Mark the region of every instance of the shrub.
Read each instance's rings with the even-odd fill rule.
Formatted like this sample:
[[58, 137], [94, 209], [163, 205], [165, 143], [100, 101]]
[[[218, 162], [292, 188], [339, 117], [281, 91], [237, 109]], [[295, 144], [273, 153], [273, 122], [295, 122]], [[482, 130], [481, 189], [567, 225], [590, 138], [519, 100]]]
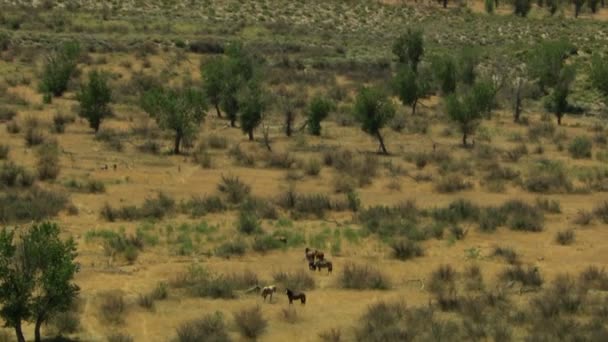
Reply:
[[80, 328], [80, 318], [78, 313], [74, 311], [66, 311], [62, 312], [59, 312], [53, 315], [49, 323], [56, 329], [59, 334], [69, 334], [76, 333]]
[[566, 229], [568, 230], [559, 231], [556, 235], [556, 242], [561, 245], [570, 245], [574, 242], [575, 238], [574, 230], [570, 229]]
[[154, 300], [150, 295], [146, 294], [139, 294], [137, 301], [137, 304], [141, 307], [147, 310], [154, 310]]
[[543, 318], [553, 318], [557, 316], [562, 312], [571, 314], [576, 313], [581, 309], [586, 295], [586, 291], [577, 287], [573, 278], [568, 275], [560, 274], [553, 281], [550, 288], [539, 298], [533, 301], [533, 305]]
[[312, 158], [311, 158], [305, 163], [304, 167], [305, 173], [310, 176], [318, 176], [321, 170], [321, 164], [318, 159]]
[[592, 222], [593, 218], [593, 213], [585, 210], [579, 209], [574, 219], [574, 223], [576, 224], [585, 226], [590, 224]]
[[27, 170], [11, 161], [8, 161], [0, 165], [0, 184], [9, 187], [15, 187], [17, 186], [28, 187], [32, 185], [34, 181], [34, 178]]
[[237, 226], [238, 231], [245, 234], [249, 235], [259, 233], [261, 232], [261, 227], [258, 219], [256, 214], [250, 211], [241, 210], [239, 214], [239, 218]]
[[456, 270], [450, 265], [440, 265], [436, 270], [431, 273], [429, 284], [429, 290], [431, 293], [438, 294], [445, 292], [448, 290], [452, 290], [455, 285], [455, 281], [457, 276]]
[[182, 204], [182, 209], [186, 211], [193, 217], [198, 217], [203, 216], [209, 213], [224, 212], [227, 208], [220, 197], [216, 196], [210, 196], [208, 197], [193, 197], [185, 203]]
[[268, 324], [267, 320], [263, 318], [261, 310], [259, 306], [256, 306], [249, 309], [245, 309], [239, 312], [234, 313], [234, 317], [235, 323], [239, 332], [243, 337], [253, 339], [257, 339], [266, 329]]
[[524, 186], [528, 191], [541, 193], [558, 192], [568, 192], [572, 190], [572, 186], [564, 166], [558, 162], [547, 160], [540, 160], [532, 166], [532, 167], [529, 171], [527, 179], [524, 182]]
[[309, 214], [313, 215], [318, 218], [322, 218], [325, 216], [325, 212], [332, 209], [331, 202], [328, 196], [324, 194], [309, 194], [305, 195], [301, 195], [297, 196], [294, 206], [295, 211], [301, 214]]
[[0, 160], [7, 159], [9, 154], [10, 148], [9, 146], [4, 144], [0, 144]]
[[514, 14], [522, 17], [526, 17], [531, 8], [531, 0], [514, 0]]
[[487, 207], [480, 211], [479, 218], [479, 229], [484, 232], [493, 232], [500, 226], [505, 223], [506, 217], [504, 214], [499, 208], [491, 207]]
[[537, 267], [529, 267], [526, 269], [519, 265], [517, 265], [505, 269], [500, 275], [500, 278], [504, 281], [510, 281], [519, 282], [523, 285], [521, 286], [539, 287], [543, 284], [543, 280], [540, 272]]
[[75, 120], [73, 116], [66, 115], [59, 112], [58, 112], [54, 114], [53, 119], [53, 131], [56, 133], [61, 134], [59, 133], [64, 133], [65, 129], [65, 126], [69, 123], [73, 123]]
[[339, 281], [342, 287], [348, 289], [370, 289], [385, 290], [391, 287], [388, 277], [372, 266], [368, 265], [360, 265], [352, 263], [346, 263], [344, 267], [339, 279]]
[[52, 180], [56, 179], [59, 174], [60, 170], [59, 159], [59, 149], [57, 144], [52, 144], [48, 143], [41, 146], [37, 153], [37, 166], [38, 176], [40, 180]]
[[341, 342], [342, 340], [341, 338], [342, 334], [340, 329], [338, 328], [332, 328], [328, 330], [320, 333], [319, 334], [319, 338], [324, 342]]
[[227, 258], [234, 255], [241, 256], [245, 254], [247, 247], [246, 243], [242, 240], [238, 239], [236, 240], [228, 241], [223, 243], [216, 248], [215, 253], [218, 256]]
[[0, 222], [12, 222], [39, 221], [56, 216], [61, 210], [65, 208], [68, 203], [68, 199], [63, 193], [51, 192], [34, 187], [31, 191], [16, 193], [8, 192], [0, 195]]
[[582, 287], [590, 289], [594, 289], [602, 291], [608, 290], [608, 274], [604, 268], [599, 268], [593, 265], [588, 267], [581, 272], [579, 277]]
[[560, 202], [556, 200], [551, 200], [544, 198], [537, 198], [536, 201], [536, 206], [546, 212], [551, 213], [561, 213], [561, 209]]
[[592, 154], [592, 143], [591, 139], [585, 136], [579, 136], [574, 138], [574, 140], [569, 144], [568, 150], [571, 156], [576, 159], [587, 158], [591, 158]]
[[126, 304], [124, 300], [123, 294], [117, 291], [112, 291], [104, 293], [101, 298], [100, 315], [106, 322], [114, 324], [121, 324], [124, 320], [124, 316], [126, 312]]
[[18, 123], [14, 120], [12, 120], [6, 124], [6, 129], [8, 133], [12, 134], [16, 134], [20, 133], [21, 129]]
[[134, 339], [131, 335], [123, 333], [114, 333], [112, 334], [107, 336], [107, 341], [110, 342], [132, 342], [135, 340]]
[[251, 190], [250, 186], [242, 182], [238, 177], [234, 176], [226, 176], [226, 177], [222, 175], [222, 180], [218, 187], [219, 191], [226, 194], [229, 202], [234, 204], [238, 204], [242, 202], [249, 194]]
[[40, 91], [48, 96], [50, 95], [61, 96], [67, 89], [68, 83], [76, 68], [77, 64], [77, 60], [80, 54], [80, 48], [78, 44], [79, 43], [71, 42], [66, 43], [59, 49], [49, 56], [47, 58], [41, 77]]
[[41, 128], [37, 127], [27, 127], [25, 134], [25, 138], [26, 144], [29, 148], [30, 147], [36, 146], [41, 144], [45, 141], [45, 137], [43, 132]]
[[604, 223], [608, 223], [608, 201], [604, 201], [593, 209], [593, 214]]
[[223, 316], [219, 311], [214, 313], [205, 315], [201, 318], [196, 320], [190, 321], [181, 325], [177, 329], [177, 342], [197, 342], [202, 341], [225, 342], [231, 341], [224, 320]]
[[168, 284], [165, 282], [159, 282], [150, 293], [150, 297], [154, 300], [164, 300], [168, 298]]
[[252, 250], [263, 253], [272, 250], [279, 249], [285, 245], [275, 237], [271, 235], [265, 234], [260, 236], [256, 236], [252, 244]]
[[407, 260], [413, 258], [422, 256], [424, 253], [422, 248], [415, 242], [408, 239], [401, 239], [391, 244], [392, 252], [393, 257], [400, 260]]
[[[4, 107], [0, 107], [0, 122], [3, 122], [10, 121], [17, 116], [17, 112], [11, 109]], [[1, 94], [1, 89], [0, 92]]]
[[436, 184], [435, 188], [437, 192], [444, 193], [449, 193], [461, 191], [469, 189], [473, 187], [472, 183], [463, 179], [460, 175], [456, 174], [451, 174], [445, 177], [444, 177]]
[[147, 140], [142, 144], [137, 147], [140, 152], [154, 154], [152, 155], [156, 155], [160, 154], [161, 149], [161, 145], [156, 141], [152, 140]]
[[517, 254], [512, 248], [506, 247], [496, 247], [493, 252], [493, 256], [496, 256], [504, 258], [508, 263], [512, 265], [516, 265], [519, 264], [519, 258]]
[[228, 141], [226, 137], [224, 136], [214, 134], [210, 134], [207, 138], [206, 140], [206, 144], [211, 148], [216, 149], [226, 149], [228, 146]]
[[315, 288], [315, 282], [313, 277], [307, 272], [302, 270], [290, 273], [282, 271], [273, 274], [273, 278], [275, 282], [281, 284], [286, 288], [294, 290], [310, 290]]
[[508, 225], [513, 230], [539, 232], [543, 230], [544, 224], [544, 217], [541, 211], [538, 209], [520, 201], [512, 200], [505, 203], [500, 209], [508, 216]]

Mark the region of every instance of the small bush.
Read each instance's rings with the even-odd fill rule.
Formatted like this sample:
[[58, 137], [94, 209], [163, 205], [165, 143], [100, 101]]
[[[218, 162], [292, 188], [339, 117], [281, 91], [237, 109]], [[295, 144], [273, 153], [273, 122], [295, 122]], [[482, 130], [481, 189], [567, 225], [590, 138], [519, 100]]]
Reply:
[[506, 218], [503, 212], [499, 208], [491, 207], [487, 207], [480, 211], [479, 217], [478, 222], [479, 220], [479, 229], [484, 232], [488, 233], [493, 232], [500, 226], [505, 223]]
[[39, 221], [56, 216], [61, 210], [65, 208], [68, 203], [68, 199], [63, 193], [51, 192], [34, 187], [31, 191], [15, 193], [10, 192], [4, 193], [0, 193], [0, 222], [10, 222]]
[[275, 237], [271, 235], [265, 234], [260, 236], [255, 237], [254, 241], [252, 244], [252, 249], [257, 252], [264, 253], [272, 250], [279, 249], [285, 245]]
[[57, 133], [59, 134], [64, 133], [66, 125], [75, 121], [75, 119], [73, 116], [69, 116], [58, 112], [54, 114], [53, 119], [53, 132]]
[[27, 187], [31, 186], [34, 182], [34, 176], [22, 167], [16, 164], [11, 161], [8, 161], [0, 165], [0, 184], [9, 187], [15, 187], [19, 186], [23, 187]]
[[149, 295], [147, 294], [140, 294], [137, 300], [137, 304], [141, 307], [147, 310], [153, 311], [155, 307], [154, 299]]
[[512, 230], [539, 232], [543, 230], [544, 226], [544, 215], [539, 209], [531, 206], [521, 201], [516, 200], [512, 200], [507, 202], [501, 207], [501, 211], [508, 217], [507, 223]]
[[219, 191], [226, 194], [229, 202], [234, 204], [238, 204], [244, 201], [248, 197], [251, 190], [250, 186], [242, 182], [238, 177], [234, 176], [222, 176], [222, 180], [218, 187]]
[[496, 247], [493, 252], [493, 256], [496, 256], [504, 258], [508, 263], [512, 265], [516, 265], [519, 264], [519, 258], [517, 254], [512, 248], [506, 247]]
[[584, 226], [588, 225], [592, 222], [594, 213], [585, 210], [579, 209], [574, 219], [574, 223], [580, 225]]
[[576, 159], [591, 158], [592, 154], [592, 143], [591, 139], [585, 136], [578, 136], [573, 139], [569, 146], [568, 150], [571, 156]]
[[[17, 112], [11, 109], [4, 107], [0, 107], [0, 122], [7, 122], [12, 120], [17, 116]], [[0, 88], [0, 95], [2, 92], [2, 88]]]
[[392, 243], [391, 245], [393, 257], [400, 260], [407, 260], [412, 258], [419, 257], [423, 255], [423, 249], [415, 242], [408, 239], [403, 239]]
[[168, 284], [165, 282], [159, 282], [152, 291], [151, 290], [150, 297], [154, 300], [164, 300], [168, 298]]
[[512, 281], [521, 283], [523, 287], [524, 286], [535, 287], [540, 287], [543, 283], [543, 279], [538, 268], [534, 267], [529, 267], [525, 269], [519, 265], [515, 265], [506, 269], [501, 273], [500, 278], [504, 281]]
[[348, 289], [370, 289], [385, 290], [390, 288], [390, 282], [387, 276], [380, 272], [379, 270], [372, 266], [366, 265], [360, 265], [352, 263], [346, 263], [344, 267], [339, 279], [339, 281], [342, 287]]
[[580, 273], [579, 277], [582, 287], [592, 289], [603, 291], [608, 291], [608, 274], [604, 268], [599, 268], [593, 265], [588, 267]]
[[107, 342], [134, 342], [134, 339], [131, 335], [123, 333], [113, 333], [115, 334], [108, 335], [107, 338]]
[[593, 214], [604, 223], [608, 223], [608, 201], [604, 201], [593, 209]]
[[574, 242], [575, 238], [574, 230], [570, 229], [566, 229], [568, 230], [559, 231], [556, 235], [556, 242], [561, 245], [570, 245]]
[[37, 127], [28, 127], [25, 133], [25, 137], [26, 145], [29, 147], [37, 146], [41, 144], [45, 141], [45, 137], [43, 132], [41, 128]]
[[108, 292], [102, 295], [101, 299], [100, 314], [101, 316], [106, 322], [114, 324], [119, 324], [124, 322], [124, 316], [126, 312], [126, 304], [122, 293], [115, 291], [111, 291], [113, 292]]
[[21, 128], [18, 123], [14, 120], [12, 120], [6, 124], [6, 129], [8, 133], [12, 134], [16, 134], [20, 133], [21, 129]]
[[429, 284], [429, 291], [434, 294], [438, 294], [443, 293], [449, 290], [453, 290], [457, 274], [456, 270], [450, 265], [440, 265], [436, 270], [431, 273]]
[[238, 218], [237, 228], [239, 232], [249, 235], [259, 233], [261, 232], [261, 227], [258, 219], [255, 213], [248, 211], [241, 210], [239, 214], [239, 220]]
[[210, 134], [207, 138], [206, 140], [206, 144], [211, 148], [216, 149], [226, 149], [228, 146], [228, 141], [226, 137], [214, 134]]
[[39, 149], [37, 153], [37, 166], [38, 176], [40, 180], [52, 180], [56, 179], [59, 174], [60, 170], [59, 159], [59, 147], [55, 144], [43, 144]]
[[460, 175], [454, 174], [450, 174], [450, 175], [443, 177], [435, 186], [436, 191], [443, 193], [450, 193], [457, 192], [470, 189], [474, 186], [472, 183], [463, 179]]
[[223, 243], [216, 248], [215, 253], [216, 255], [221, 257], [228, 258], [231, 256], [241, 256], [245, 254], [247, 247], [246, 243], [242, 240], [238, 239], [236, 240], [228, 241]]
[[312, 158], [311, 158], [305, 163], [304, 167], [305, 173], [310, 176], [318, 176], [321, 170], [321, 164], [318, 159]]
[[0, 160], [2, 160], [7, 159], [9, 154], [10, 148], [9, 146], [4, 144], [0, 144]]
[[546, 212], [551, 213], [561, 213], [561, 209], [560, 202], [556, 200], [551, 200], [544, 198], [537, 198], [536, 201], [536, 206]]
[[262, 315], [261, 309], [258, 305], [249, 309], [245, 309], [239, 312], [234, 313], [234, 317], [235, 323], [239, 332], [243, 337], [252, 339], [256, 339], [263, 334], [267, 327], [268, 323], [266, 319]]
[[177, 329], [177, 342], [197, 342], [202, 341], [225, 342], [231, 341], [224, 320], [223, 316], [219, 311], [211, 314], [207, 314], [201, 318], [196, 320], [190, 321], [181, 325]]
[[282, 287], [288, 288], [294, 290], [302, 290], [300, 291], [310, 290], [315, 288], [315, 282], [313, 277], [307, 272], [301, 270], [299, 271], [290, 273], [281, 271], [273, 274], [273, 280], [278, 283], [284, 286]]
[[332, 328], [328, 330], [320, 333], [319, 334], [319, 338], [324, 342], [341, 342], [342, 340], [341, 335], [342, 337], [341, 330], [337, 328]]
[[56, 329], [58, 333], [63, 335], [68, 334], [76, 333], [80, 328], [80, 318], [78, 313], [74, 311], [67, 311], [63, 312], [59, 312], [53, 315], [50, 320], [50, 324]]
[[548, 160], [541, 160], [536, 163], [533, 166], [529, 171], [527, 179], [524, 182], [524, 186], [528, 191], [541, 193], [556, 192], [569, 192], [572, 188], [572, 184], [562, 163]]
[[280, 152], [272, 152], [267, 155], [266, 162], [267, 167], [274, 168], [289, 169], [295, 162], [295, 160], [291, 154], [287, 152], [282, 153]]
[[220, 197], [216, 196], [210, 196], [208, 197], [193, 197], [189, 200], [182, 204], [182, 209], [187, 212], [193, 217], [200, 217], [205, 215], [209, 213], [213, 213], [222, 212], [228, 209]]

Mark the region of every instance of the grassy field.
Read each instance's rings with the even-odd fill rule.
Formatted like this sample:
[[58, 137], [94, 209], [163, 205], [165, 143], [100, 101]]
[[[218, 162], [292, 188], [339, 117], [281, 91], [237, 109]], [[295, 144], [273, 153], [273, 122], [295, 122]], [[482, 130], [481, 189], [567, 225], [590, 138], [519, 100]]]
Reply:
[[[204, 341], [215, 332], [217, 340], [250, 340], [267, 321], [258, 341], [534, 341], [608, 341], [608, 274], [604, 268], [608, 254], [608, 151], [605, 97], [590, 84], [589, 67], [592, 55], [608, 56], [607, 9], [592, 15], [586, 7], [576, 20], [567, 4], [554, 17], [535, 4], [527, 18], [515, 17], [507, 2], [488, 15], [482, 2], [440, 4], [391, 1], [184, 1], [63, 1], [35, 1], [35, 6], [0, 0], [0, 217], [4, 226], [23, 228], [39, 218], [60, 223], [63, 236], [76, 239], [80, 269], [75, 280], [81, 290], [74, 307], [43, 326], [43, 336], [59, 336], [78, 341]], [[458, 56], [463, 47], [474, 46], [479, 56], [477, 73], [507, 81], [497, 94], [491, 115], [482, 119], [467, 148], [462, 148], [460, 131], [447, 117], [444, 97], [438, 91], [422, 99], [415, 116], [394, 97], [396, 115], [382, 131], [389, 155], [378, 154], [378, 142], [363, 131], [352, 115], [356, 94], [364, 84], [388, 89], [396, 66], [390, 47], [409, 26], [424, 31], [425, 52], [421, 65], [428, 66], [435, 56]], [[180, 155], [172, 154], [173, 132], [161, 129], [140, 106], [140, 92], [148, 84], [201, 86], [200, 65], [219, 55], [235, 40], [257, 56], [269, 104], [253, 141], [210, 108], [194, 139], [187, 141]], [[511, 80], [539, 42], [566, 39], [578, 50], [567, 62], [578, 69], [568, 101], [580, 112], [566, 114], [560, 126], [545, 108], [540, 94], [525, 99], [522, 120], [513, 123]], [[67, 91], [47, 104], [38, 89], [45, 58], [60, 42], [78, 41], [83, 50]], [[113, 116], [104, 121], [96, 135], [78, 113], [77, 93], [92, 69], [110, 74]], [[279, 90], [288, 89], [296, 112], [295, 128], [305, 124], [307, 104], [315, 94], [323, 94], [337, 105], [316, 137], [301, 129], [286, 137]], [[57, 143], [59, 174], [53, 179], [38, 178], [49, 141]], [[304, 247], [322, 250], [333, 265], [333, 272], [308, 270]], [[288, 304], [285, 287], [306, 292], [306, 305]], [[270, 303], [249, 288], [272, 284], [279, 288]], [[12, 341], [13, 329], [3, 329], [0, 340]], [[580, 152], [580, 141], [591, 142], [591, 149]], [[26, 336], [31, 339], [32, 325], [25, 326]]]

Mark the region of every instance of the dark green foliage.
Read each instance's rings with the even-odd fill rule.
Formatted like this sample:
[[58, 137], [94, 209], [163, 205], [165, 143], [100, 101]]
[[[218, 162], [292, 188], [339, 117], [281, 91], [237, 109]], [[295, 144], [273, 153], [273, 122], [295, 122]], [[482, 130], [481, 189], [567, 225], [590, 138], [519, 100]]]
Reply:
[[8, 192], [0, 195], [0, 222], [13, 222], [38, 221], [56, 216], [69, 203], [67, 198], [64, 194], [43, 190], [35, 187], [31, 190], [26, 192], [21, 191], [20, 193]]
[[[251, 83], [255, 76], [255, 64], [253, 58], [243, 46], [243, 45], [237, 42], [232, 44], [228, 47], [226, 52], [227, 58], [223, 62], [224, 66], [222, 91], [220, 97], [220, 105], [230, 121], [233, 128], [241, 110], [240, 106], [243, 101], [239, 97], [243, 89]], [[245, 97], [256, 94], [246, 94]], [[256, 103], [250, 103], [252, 106]], [[249, 109], [254, 109], [255, 106]]]
[[462, 141], [464, 146], [466, 146], [468, 136], [474, 133], [481, 119], [481, 112], [476, 99], [473, 93], [469, 93], [461, 99], [453, 94], [447, 97], [446, 102], [446, 110], [449, 117], [452, 121], [458, 125], [459, 129], [463, 135]]
[[507, 268], [501, 273], [500, 278], [504, 281], [513, 281], [521, 283], [522, 286], [539, 287], [543, 284], [543, 279], [537, 267], [528, 267], [526, 270], [519, 265]]
[[307, 127], [310, 134], [318, 136], [321, 134], [321, 121], [327, 118], [327, 117], [332, 110], [334, 110], [334, 104], [329, 100], [321, 96], [315, 96], [311, 101], [307, 113], [308, 118], [307, 121]]
[[263, 253], [269, 251], [281, 248], [286, 245], [274, 236], [267, 234], [263, 234], [255, 237], [251, 247], [254, 251]]
[[224, 83], [225, 65], [224, 59], [220, 57], [213, 57], [208, 61], [201, 65], [201, 77], [203, 81], [203, 91], [208, 101], [215, 107], [218, 117], [221, 117], [220, 105]]
[[171, 130], [175, 132], [173, 153], [179, 154], [181, 144], [184, 139], [190, 140], [195, 136], [198, 131], [200, 124], [204, 118], [207, 105], [202, 93], [192, 88], [177, 89], [165, 88], [154, 88], [147, 91], [142, 95], [141, 106], [157, 123], [161, 128]]
[[406, 32], [398, 37], [398, 38], [394, 43], [392, 49], [393, 54], [397, 57], [399, 64], [408, 66], [412, 71], [416, 72], [419, 63], [424, 53], [424, 45], [423, 32], [420, 30], [415, 30], [408, 28]]
[[9, 158], [8, 157], [10, 149], [9, 145], [4, 144], [0, 144], [0, 160], [4, 160]]
[[570, 229], [566, 229], [568, 230], [559, 231], [556, 235], [556, 242], [561, 245], [570, 245], [574, 242], [575, 238], [575, 235], [574, 230]]
[[582, 8], [586, 1], [587, 0], [573, 0], [574, 10], [574, 14], [575, 18], [577, 18]]
[[268, 321], [263, 318], [261, 309], [258, 305], [249, 309], [245, 309], [239, 312], [234, 313], [234, 320], [238, 330], [243, 337], [251, 339], [256, 339], [263, 334], [266, 329], [268, 325]]
[[532, 1], [530, 0], [514, 0], [514, 14], [521, 17], [526, 17], [528, 14], [530, 10], [532, 5]]
[[598, 89], [604, 96], [608, 96], [608, 62], [605, 57], [598, 54], [595, 54], [592, 59], [592, 62], [590, 72], [590, 78], [594, 87]]
[[430, 91], [430, 84], [427, 75], [421, 72], [419, 73], [414, 72], [411, 68], [404, 66], [399, 69], [398, 72], [393, 81], [393, 86], [396, 94], [404, 105], [412, 106], [412, 115], [415, 115], [418, 101], [428, 95]]
[[355, 101], [354, 110], [355, 117], [360, 124], [363, 131], [379, 140], [381, 150], [383, 154], [388, 154], [380, 130], [395, 116], [395, 110], [393, 104], [386, 94], [377, 88], [364, 87], [358, 93]]
[[175, 201], [165, 193], [159, 192], [156, 198], [147, 198], [141, 207], [138, 207], [133, 205], [129, 205], [118, 208], [114, 208], [106, 203], [101, 211], [101, 216], [108, 221], [113, 222], [119, 219], [131, 221], [145, 218], [152, 219], [161, 219], [168, 215], [172, 214], [175, 210]]
[[219, 196], [209, 196], [205, 197], [193, 197], [189, 200], [182, 204], [182, 209], [187, 212], [193, 217], [198, 217], [203, 216], [209, 213], [215, 213], [225, 211], [227, 207]]
[[572, 190], [572, 184], [568, 176], [567, 171], [562, 163], [558, 161], [553, 161], [544, 159], [536, 162], [531, 168], [523, 185], [528, 191], [542, 193], [568, 192]]
[[457, 69], [456, 64], [453, 58], [448, 56], [441, 56], [433, 59], [431, 67], [433, 71], [435, 81], [439, 89], [444, 95], [448, 95], [452, 93], [456, 90], [457, 78]]
[[410, 236], [419, 235], [419, 232], [415, 224], [420, 213], [413, 202], [407, 202], [401, 205], [393, 207], [381, 206], [375, 206], [360, 210], [357, 217], [359, 221], [365, 228], [368, 232], [377, 234], [382, 238], [391, 238], [395, 236]]
[[502, 205], [501, 210], [507, 218], [507, 225], [513, 230], [535, 232], [539, 232], [543, 230], [544, 226], [544, 216], [541, 210], [535, 207], [518, 200], [511, 200]]
[[391, 245], [393, 257], [400, 260], [407, 260], [413, 258], [422, 256], [424, 253], [422, 247], [417, 243], [408, 239], [403, 239], [392, 243]]
[[97, 133], [102, 121], [113, 114], [109, 104], [112, 98], [111, 90], [107, 83], [108, 75], [95, 70], [90, 72], [88, 81], [80, 90], [77, 96], [80, 105], [79, 112], [80, 117], [84, 118], [89, 122], [89, 126]]
[[238, 231], [247, 235], [256, 234], [261, 232], [261, 228], [260, 223], [255, 213], [250, 211], [240, 210], [239, 217], [237, 227]]
[[537, 81], [540, 87], [543, 91], [558, 84], [564, 65], [564, 61], [574, 48], [571, 44], [565, 41], [547, 41], [541, 43], [532, 50], [528, 63], [529, 67], [528, 68], [531, 78]]
[[228, 333], [228, 329], [224, 321], [223, 315], [219, 312], [209, 314], [205, 314], [202, 318], [182, 324], [177, 328], [177, 342], [197, 342], [201, 341], [218, 342], [227, 342], [232, 341]]
[[78, 267], [74, 260], [76, 256], [76, 245], [72, 239], [63, 241], [59, 238], [60, 228], [55, 224], [46, 222], [39, 224], [35, 224], [23, 234], [16, 238], [13, 230], [4, 227], [0, 232], [0, 301], [3, 306], [0, 313], [6, 325], [15, 328], [17, 340], [21, 342], [25, 341], [21, 327], [22, 321], [30, 321], [34, 324], [35, 342], [41, 342], [40, 327], [56, 313], [68, 310], [79, 291], [79, 287], [72, 283], [74, 276], [78, 271]]
[[253, 141], [254, 137], [253, 132], [261, 123], [263, 118], [263, 111], [265, 110], [266, 104], [264, 99], [261, 85], [251, 81], [247, 86], [243, 88], [238, 100], [239, 102], [238, 106], [240, 111], [239, 120], [241, 126], [241, 130], [248, 135], [250, 141]]
[[575, 70], [573, 66], [567, 66], [562, 69], [553, 90], [546, 100], [545, 103], [545, 108], [556, 116], [558, 125], [561, 125], [563, 116], [571, 107], [567, 99], [571, 91], [570, 87], [575, 77]]
[[467, 85], [472, 85], [475, 83], [477, 75], [475, 69], [479, 61], [479, 52], [475, 48], [469, 47], [465, 47], [462, 51], [459, 58], [458, 63], [458, 70], [459, 78], [461, 82]]
[[343, 266], [343, 270], [340, 276], [339, 281], [342, 287], [346, 289], [356, 289], [360, 290], [367, 289], [386, 290], [391, 287], [389, 279], [375, 267], [367, 265], [361, 265], [352, 263], [348, 263]]
[[23, 167], [9, 160], [5, 162], [0, 165], [0, 185], [8, 187], [28, 187], [32, 185], [35, 181], [35, 177]]
[[41, 76], [40, 91], [50, 98], [50, 96], [61, 96], [67, 89], [68, 83], [76, 68], [78, 59], [80, 55], [80, 46], [75, 42], [70, 42], [62, 44], [62, 46], [46, 58], [45, 64]]
[[591, 158], [592, 154], [592, 143], [591, 139], [586, 136], [578, 136], [573, 139], [569, 146], [568, 150], [573, 158], [577, 159], [586, 158]]
[[[600, 3], [600, 0], [587, 0], [587, 3], [589, 8], [593, 14], [597, 13], [599, 9], [598, 7]], [[604, 2], [601, 3], [604, 4]]]
[[243, 182], [236, 176], [222, 176], [222, 182], [218, 186], [218, 190], [226, 195], [229, 203], [236, 204], [242, 203], [248, 196], [252, 188], [247, 184]]
[[494, 85], [491, 80], [483, 79], [476, 82], [473, 86], [471, 90], [473, 98], [478, 109], [484, 116], [489, 117], [491, 116], [491, 112], [495, 106], [495, 98], [496, 90]]

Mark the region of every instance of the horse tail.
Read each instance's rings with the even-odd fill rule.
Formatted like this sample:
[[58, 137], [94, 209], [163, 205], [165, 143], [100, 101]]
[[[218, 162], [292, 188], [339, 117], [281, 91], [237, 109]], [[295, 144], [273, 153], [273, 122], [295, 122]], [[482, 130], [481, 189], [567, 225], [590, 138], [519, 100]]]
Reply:
[[333, 264], [330, 262], [328, 262], [328, 271], [331, 273], [333, 270]]
[[302, 293], [301, 299], [301, 303], [304, 304], [306, 303], [306, 295]]

